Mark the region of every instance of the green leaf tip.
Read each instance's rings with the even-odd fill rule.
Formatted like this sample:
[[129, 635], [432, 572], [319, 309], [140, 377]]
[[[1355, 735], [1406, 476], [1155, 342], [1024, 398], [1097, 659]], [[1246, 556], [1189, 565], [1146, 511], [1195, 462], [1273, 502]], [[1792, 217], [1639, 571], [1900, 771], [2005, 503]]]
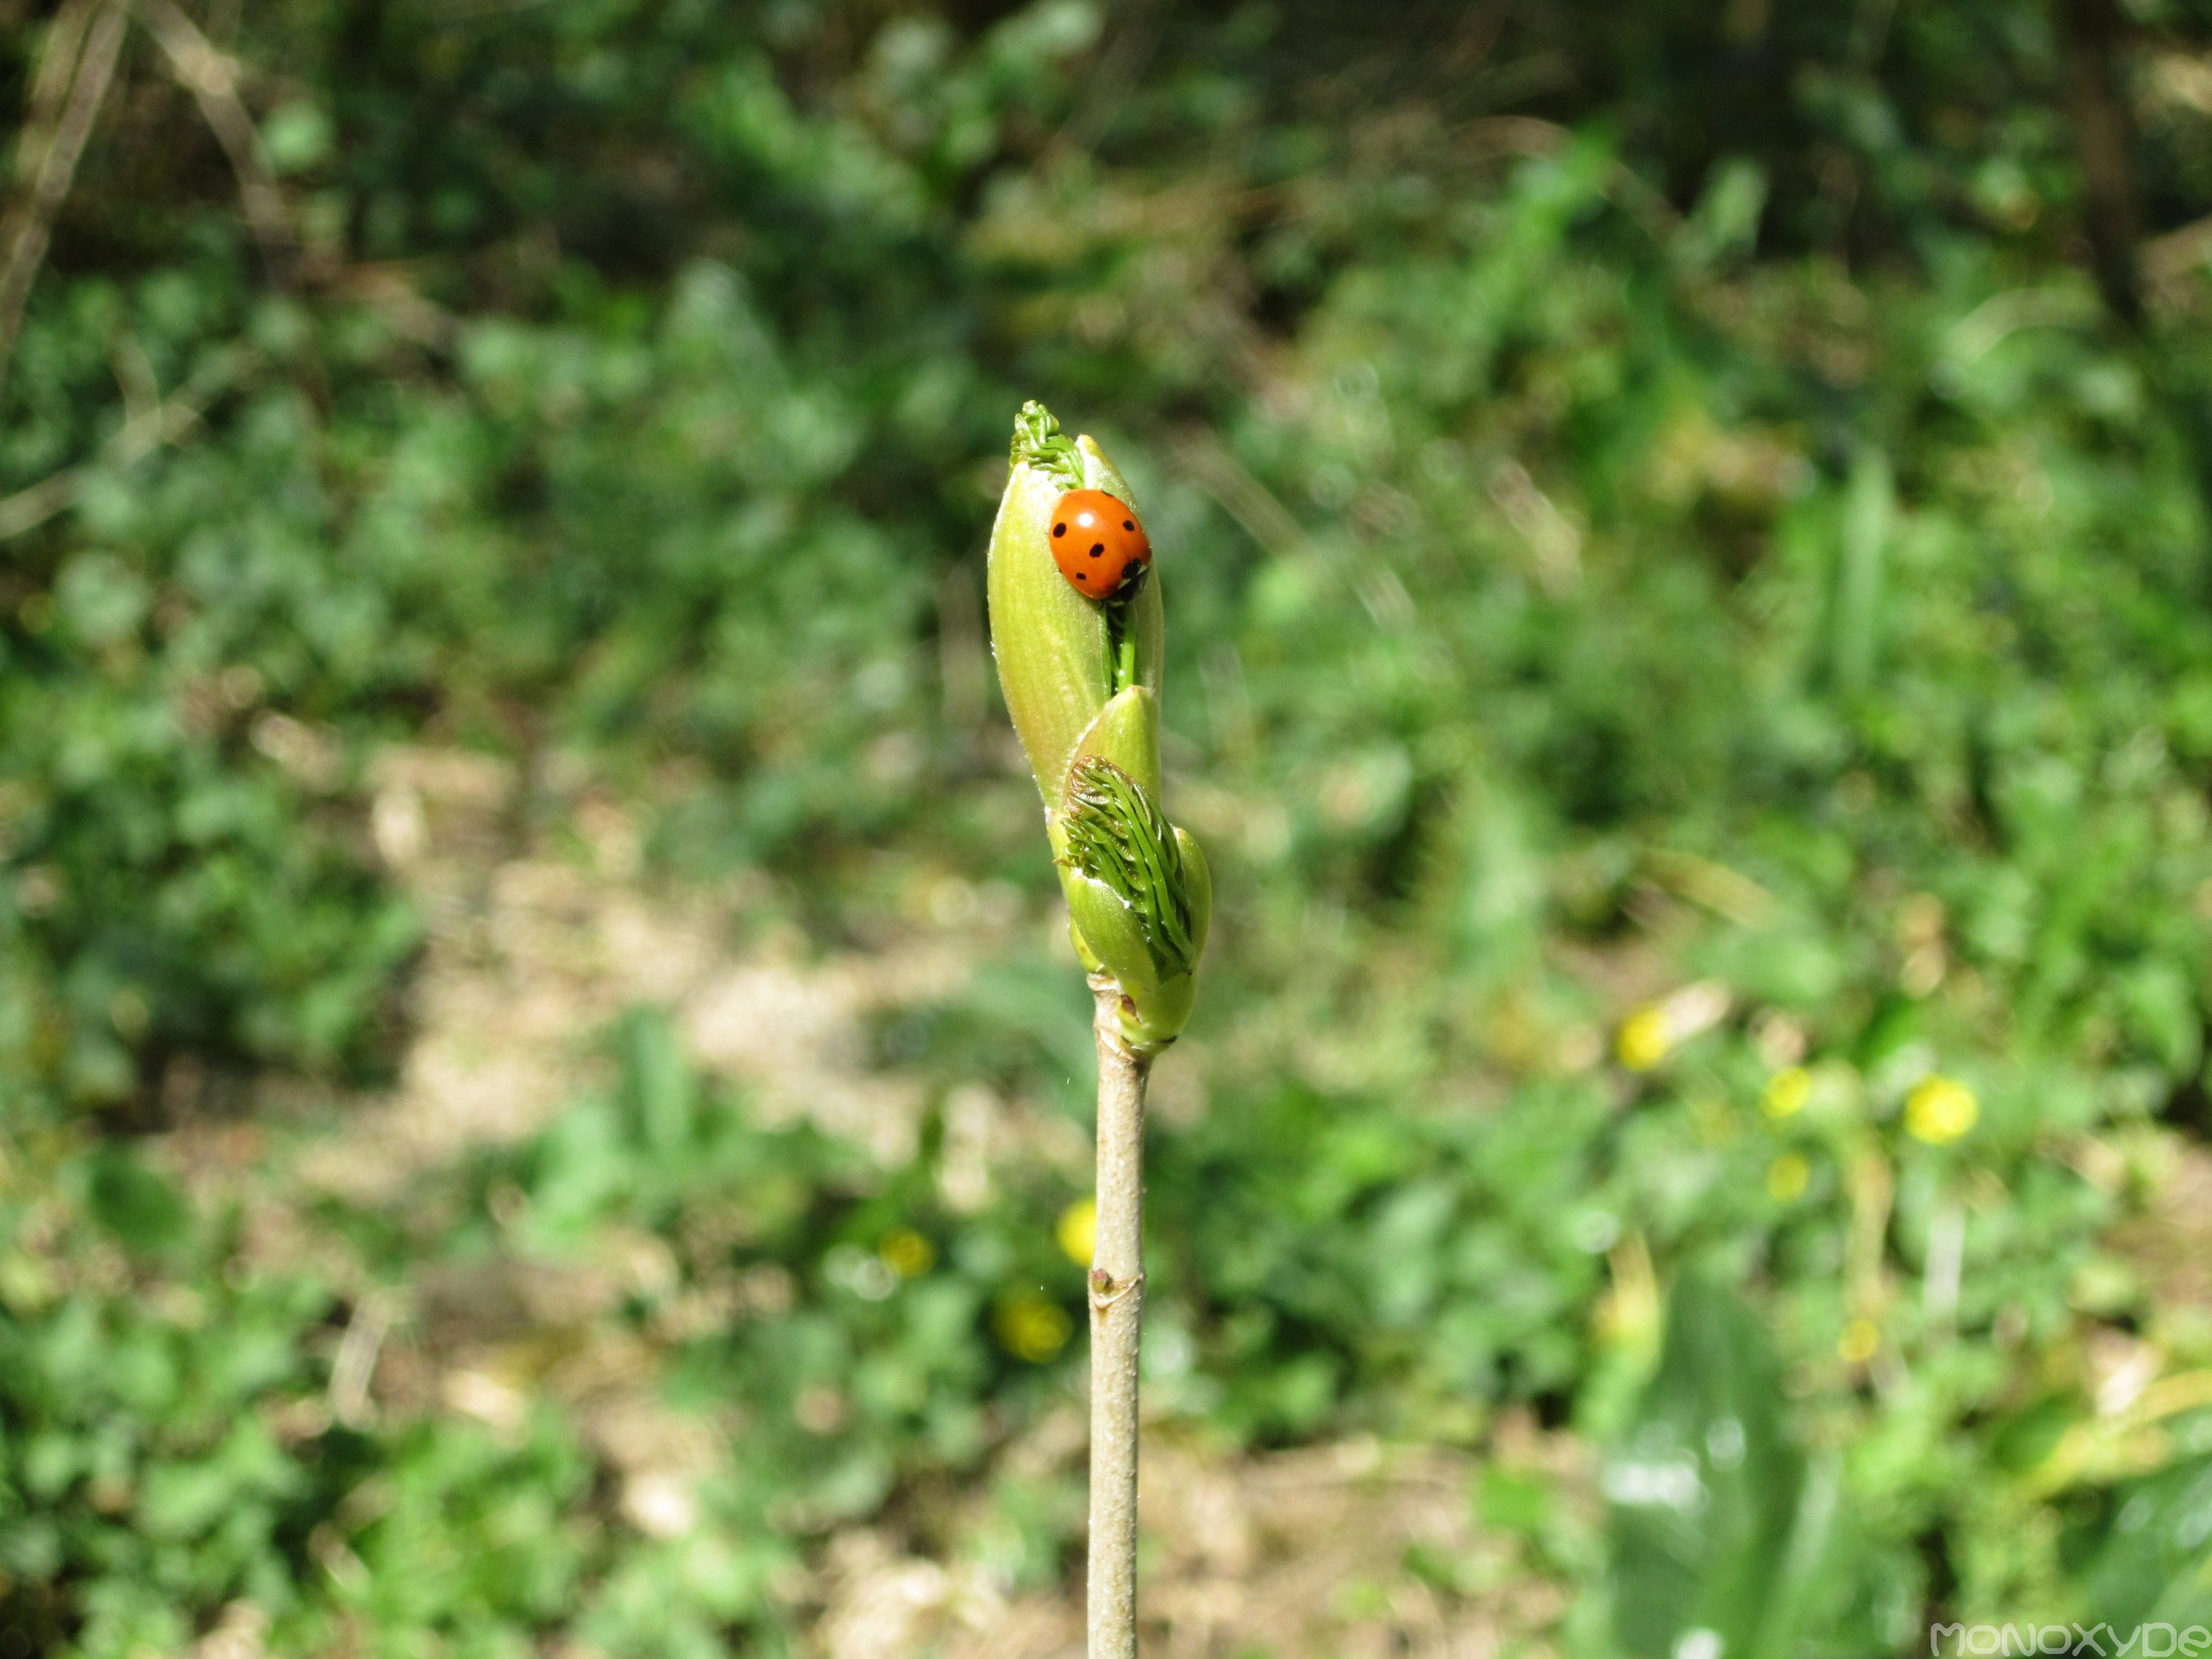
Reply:
[[1148, 793], [1128, 775], [1102, 757], [1091, 757], [1079, 761], [1072, 771], [1062, 815], [1069, 866], [1107, 887], [1129, 908], [1152, 959], [1153, 978], [1164, 981], [1188, 972], [1196, 959], [1199, 942], [1185, 866], [1175, 832]]
[[1042, 404], [1031, 399], [1024, 403], [1016, 418], [1010, 458], [1013, 465], [1030, 465], [1053, 477], [1065, 492], [1085, 487], [1085, 465], [1075, 441], [1066, 435], [1056, 419]]

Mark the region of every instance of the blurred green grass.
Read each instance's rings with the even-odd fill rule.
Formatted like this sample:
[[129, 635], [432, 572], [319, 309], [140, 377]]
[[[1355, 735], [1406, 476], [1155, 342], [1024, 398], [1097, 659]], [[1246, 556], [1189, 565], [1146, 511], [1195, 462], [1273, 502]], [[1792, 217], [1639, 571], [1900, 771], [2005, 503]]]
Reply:
[[[1538, 1652], [1843, 1654], [1916, 1650], [1933, 1620], [2203, 1620], [2212, 1330], [2201, 1286], [2212, 693], [2203, 274], [2179, 239], [2212, 172], [2204, 21], [2184, 7], [2132, 13], [2112, 82], [2130, 137], [2141, 287], [2100, 290], [2075, 134], [2100, 60], [2039, 6], [1418, 9], [1381, 41], [1338, 6], [363, 8], [300, 3], [200, 18], [239, 63], [285, 229], [257, 241], [227, 156], [148, 37], [132, 35], [0, 387], [0, 1653], [176, 1653], [248, 1605], [277, 1652], [694, 1654], [805, 1650], [830, 1540], [866, 1523], [1019, 1595], [1065, 1591], [1080, 1550], [1073, 1465], [1016, 1455], [1069, 1399], [1079, 1275], [1054, 1241], [1082, 1173], [1047, 1146], [1002, 1150], [981, 1198], [948, 1199], [963, 1089], [1080, 1135], [1085, 1016], [983, 651], [980, 550], [1013, 408], [1036, 395], [1108, 442], [1139, 489], [1171, 608], [1169, 792], [1215, 858], [1220, 908], [1202, 1003], [1152, 1144], [1152, 1392], [1164, 1424], [1227, 1455], [1364, 1434], [1477, 1455], [1468, 1505], [1558, 1608], [1504, 1639]], [[664, 1012], [619, 1020], [552, 1123], [347, 1200], [306, 1172], [401, 1074], [443, 920], [377, 770], [398, 749], [492, 755], [518, 775], [471, 856], [589, 851], [588, 808], [641, 826], [642, 886], [731, 921], [727, 950], [890, 957], [965, 936], [958, 972], [881, 1014], [862, 1059], [921, 1103], [915, 1144], [868, 1152], [699, 1073]], [[629, 1484], [568, 1377], [605, 1355], [678, 1423], [683, 1484]], [[49, 19], [19, 8], [0, 44], [0, 90], [24, 119]], [[197, 413], [142, 458], [111, 441], [165, 396]], [[1455, 1607], [1496, 1595], [1464, 1562], [1404, 1567]], [[1587, 1455], [1530, 1470], [1502, 1449], [1529, 1422]], [[558, 1316], [526, 1293], [538, 1275], [600, 1287]], [[461, 1364], [462, 1336], [503, 1343], [511, 1376]], [[67, 510], [35, 519], [22, 494], [61, 474]]]

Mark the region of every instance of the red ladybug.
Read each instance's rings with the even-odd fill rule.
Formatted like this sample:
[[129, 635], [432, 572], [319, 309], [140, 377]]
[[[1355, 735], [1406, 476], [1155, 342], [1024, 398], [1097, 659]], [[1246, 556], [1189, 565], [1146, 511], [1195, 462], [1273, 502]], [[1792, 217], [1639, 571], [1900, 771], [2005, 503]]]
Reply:
[[1149, 540], [1133, 507], [1103, 491], [1085, 489], [1066, 493], [1056, 504], [1051, 518], [1050, 534], [1053, 554], [1060, 571], [1079, 592], [1095, 600], [1110, 598], [1133, 586], [1149, 568], [1153, 556]]

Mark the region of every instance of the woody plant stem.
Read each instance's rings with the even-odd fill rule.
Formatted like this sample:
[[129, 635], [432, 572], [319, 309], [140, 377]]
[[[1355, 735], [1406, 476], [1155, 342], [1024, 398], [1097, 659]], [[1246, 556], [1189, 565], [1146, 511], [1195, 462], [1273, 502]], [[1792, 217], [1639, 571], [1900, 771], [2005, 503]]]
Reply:
[[1040, 790], [1048, 839], [1068, 908], [1071, 941], [1093, 990], [1099, 1070], [1095, 1237], [1088, 1288], [1091, 1327], [1091, 1426], [1088, 1608], [1089, 1659], [1134, 1659], [1144, 1093], [1152, 1059], [1175, 1040], [1188, 1018], [1212, 908], [1211, 879], [1202, 850], [1163, 812], [1159, 708], [1164, 620], [1147, 541], [1141, 565], [1110, 595], [1089, 592], [1058, 565], [1052, 543], [1067, 526], [1056, 504], [1079, 491], [1118, 503], [1124, 531], [1135, 532], [1137, 507], [1127, 483], [1089, 437], [1068, 437], [1048, 410], [1031, 402], [1017, 416], [1006, 489], [992, 532], [988, 570], [992, 646], [1008, 710]]
[[1095, 997], [1098, 1070], [1095, 1243], [1089, 1279], [1091, 1351], [1091, 1428], [1087, 1613], [1088, 1659], [1134, 1659], [1139, 1417], [1139, 1358], [1143, 1285], [1140, 1247], [1143, 1204], [1142, 1152], [1146, 1091], [1152, 1058], [1133, 1051], [1121, 1033], [1121, 990], [1110, 975], [1089, 977]]

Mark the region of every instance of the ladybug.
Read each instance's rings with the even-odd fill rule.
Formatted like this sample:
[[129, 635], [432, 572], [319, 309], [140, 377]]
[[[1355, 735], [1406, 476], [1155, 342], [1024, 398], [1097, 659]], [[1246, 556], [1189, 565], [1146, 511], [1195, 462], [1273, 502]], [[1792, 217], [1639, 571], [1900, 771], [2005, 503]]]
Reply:
[[1077, 591], [1095, 600], [1107, 599], [1133, 587], [1149, 568], [1153, 555], [1149, 539], [1132, 507], [1102, 490], [1085, 489], [1066, 493], [1056, 504], [1051, 516], [1050, 534], [1053, 556], [1060, 571]]

